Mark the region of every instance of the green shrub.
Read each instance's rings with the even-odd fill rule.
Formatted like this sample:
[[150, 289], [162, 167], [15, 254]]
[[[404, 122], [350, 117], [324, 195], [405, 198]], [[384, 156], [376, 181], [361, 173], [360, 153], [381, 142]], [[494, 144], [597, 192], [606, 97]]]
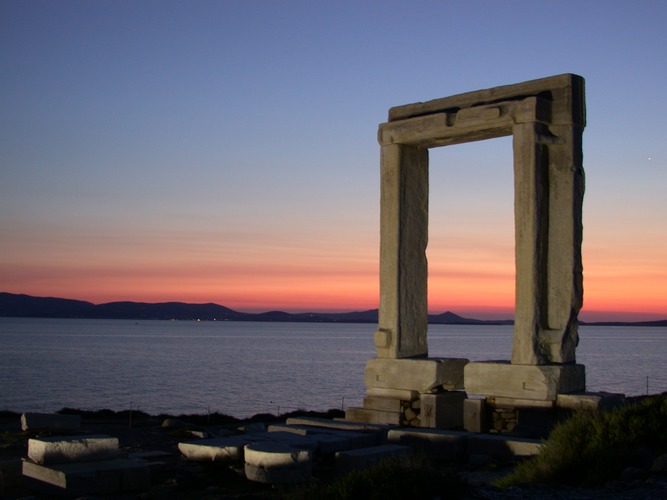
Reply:
[[497, 486], [505, 487], [519, 484], [556, 482], [568, 484], [597, 484], [617, 478], [625, 467], [635, 465], [640, 451], [644, 449], [651, 449], [655, 454], [667, 451], [667, 394], [646, 398], [636, 403], [621, 407], [608, 412], [577, 412], [568, 420], [556, 426], [544, 444], [540, 454], [519, 464], [512, 473], [496, 482]]

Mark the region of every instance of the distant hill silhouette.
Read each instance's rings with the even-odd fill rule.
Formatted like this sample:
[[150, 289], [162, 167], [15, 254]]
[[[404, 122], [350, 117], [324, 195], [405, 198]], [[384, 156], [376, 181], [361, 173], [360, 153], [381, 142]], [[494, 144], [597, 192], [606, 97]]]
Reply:
[[[378, 323], [378, 309], [341, 313], [289, 313], [281, 311], [272, 311], [261, 313], [243, 313], [214, 303], [198, 304], [191, 304], [179, 302], [147, 303], [126, 301], [106, 303], [97, 305], [89, 302], [69, 299], [48, 297], [38, 297], [0, 292], [0, 317], [61, 318], [157, 320], [248, 321], [299, 322]], [[427, 316], [430, 324], [482, 325], [506, 325], [513, 324], [513, 320], [484, 320], [465, 318], [448, 311], [441, 314]], [[584, 323], [590, 325], [613, 326], [667, 326], [667, 320], [657, 321], [626, 323], [622, 322]]]

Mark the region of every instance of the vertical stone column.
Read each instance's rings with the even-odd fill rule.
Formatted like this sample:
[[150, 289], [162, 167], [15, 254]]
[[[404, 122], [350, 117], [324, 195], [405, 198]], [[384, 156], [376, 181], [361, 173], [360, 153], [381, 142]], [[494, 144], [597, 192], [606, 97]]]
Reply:
[[566, 364], [575, 362], [575, 349], [578, 342], [577, 317], [583, 298], [581, 246], [582, 232], [582, 209], [584, 182], [581, 148], [582, 127], [570, 125], [546, 125], [533, 122], [515, 125], [513, 129], [515, 184], [516, 299], [512, 364], [538, 365], [554, 363]]
[[428, 149], [398, 144], [381, 146], [381, 217], [380, 270], [380, 298], [378, 330], [375, 335], [376, 357], [397, 359], [428, 355], [427, 340], [428, 317], [427, 312], [427, 270], [426, 249], [428, 238]]

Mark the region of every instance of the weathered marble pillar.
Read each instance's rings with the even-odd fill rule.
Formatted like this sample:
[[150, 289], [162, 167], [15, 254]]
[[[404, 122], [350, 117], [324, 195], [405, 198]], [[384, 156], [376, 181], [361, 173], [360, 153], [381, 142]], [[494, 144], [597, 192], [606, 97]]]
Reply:
[[378, 330], [375, 335], [375, 344], [378, 357], [395, 359], [428, 355], [427, 340], [427, 272], [426, 249], [428, 238], [428, 149], [412, 146], [393, 144], [381, 146], [381, 233], [380, 256], [380, 301]]
[[516, 124], [513, 129], [515, 213], [515, 262], [516, 268], [515, 319], [512, 364], [539, 365], [553, 363], [575, 363], [575, 347], [578, 343], [577, 318], [583, 299], [581, 247], [582, 229], [582, 208], [584, 184], [581, 149], [581, 138], [583, 127], [570, 124], [550, 127], [540, 122]]

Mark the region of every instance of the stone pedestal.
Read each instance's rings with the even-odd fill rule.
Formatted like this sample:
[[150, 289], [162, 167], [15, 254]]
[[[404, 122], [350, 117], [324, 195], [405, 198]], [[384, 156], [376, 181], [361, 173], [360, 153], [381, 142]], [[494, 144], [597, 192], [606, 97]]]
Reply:
[[473, 362], [466, 365], [464, 372], [466, 391], [470, 394], [507, 398], [531, 401], [556, 401], [557, 395], [585, 391], [585, 367], [579, 364], [559, 365], [519, 365], [506, 362]]

